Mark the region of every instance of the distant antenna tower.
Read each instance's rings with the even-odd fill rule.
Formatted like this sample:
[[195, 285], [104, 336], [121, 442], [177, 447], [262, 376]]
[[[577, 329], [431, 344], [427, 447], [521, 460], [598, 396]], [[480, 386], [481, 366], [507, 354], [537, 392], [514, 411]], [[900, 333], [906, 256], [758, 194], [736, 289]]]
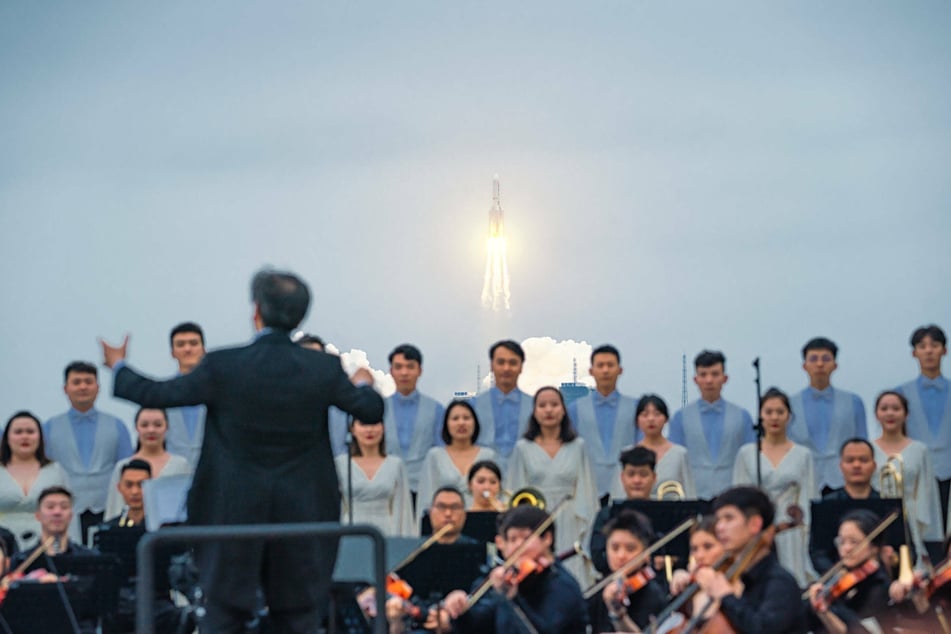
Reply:
[[682, 355], [682, 398], [681, 400], [682, 404], [682, 408], [686, 407], [687, 401], [687, 367], [686, 356], [684, 352]]
[[477, 365], [476, 384], [474, 393], [479, 394], [481, 387], [481, 367], [478, 363]]
[[573, 375], [572, 380], [574, 384], [578, 384], [578, 372], [577, 361], [576, 357], [573, 357]]

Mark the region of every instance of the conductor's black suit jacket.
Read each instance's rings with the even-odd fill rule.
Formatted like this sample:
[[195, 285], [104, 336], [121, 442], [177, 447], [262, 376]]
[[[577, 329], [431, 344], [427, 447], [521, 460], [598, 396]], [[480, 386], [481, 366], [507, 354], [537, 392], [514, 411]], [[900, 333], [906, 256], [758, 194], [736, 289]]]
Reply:
[[[361, 420], [382, 420], [383, 400], [370, 386], [354, 387], [343, 371], [338, 357], [294, 345], [286, 332], [271, 331], [246, 346], [209, 352], [192, 372], [167, 381], [152, 381], [124, 365], [114, 376], [114, 395], [148, 407], [171, 407], [205, 404], [207, 408], [203, 445], [188, 498], [189, 523], [203, 525], [329, 521], [339, 521], [340, 495], [328, 431], [327, 410], [331, 404]], [[269, 543], [227, 542], [209, 544], [199, 550], [199, 561], [203, 590], [210, 600], [243, 609], [254, 608], [256, 586], [260, 580], [271, 609], [303, 609], [322, 602], [332, 574], [335, 548], [324, 540], [289, 540]]]

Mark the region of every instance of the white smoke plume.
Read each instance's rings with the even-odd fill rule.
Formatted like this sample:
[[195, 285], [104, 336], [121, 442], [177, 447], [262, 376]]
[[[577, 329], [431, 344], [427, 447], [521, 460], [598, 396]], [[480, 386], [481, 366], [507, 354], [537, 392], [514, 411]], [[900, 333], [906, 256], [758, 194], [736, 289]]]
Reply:
[[[559, 387], [563, 382], [573, 382], [574, 364], [577, 361], [578, 382], [592, 388], [596, 385], [589, 373], [592, 346], [585, 341], [577, 342], [573, 340], [557, 341], [550, 337], [530, 337], [521, 342], [526, 358], [518, 383], [519, 388], [532, 396], [539, 388], [546, 386]], [[481, 390], [490, 388], [492, 378], [490, 373], [482, 382]]]
[[331, 343], [327, 343], [325, 347], [325, 351], [339, 356], [341, 360], [341, 365], [348, 376], [352, 375], [358, 368], [367, 368], [373, 374], [374, 380], [373, 388], [385, 398], [393, 394], [396, 390], [394, 381], [392, 377], [389, 373], [371, 367], [366, 352], [358, 349], [352, 349], [347, 352], [340, 352], [338, 348]]

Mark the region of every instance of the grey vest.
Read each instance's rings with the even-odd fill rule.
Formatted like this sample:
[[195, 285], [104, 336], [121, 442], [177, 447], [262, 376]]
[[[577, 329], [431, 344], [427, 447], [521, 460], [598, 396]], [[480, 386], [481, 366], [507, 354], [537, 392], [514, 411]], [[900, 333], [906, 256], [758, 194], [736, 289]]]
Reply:
[[395, 394], [384, 400], [384, 431], [386, 439], [386, 450], [388, 455], [399, 456], [405, 464], [410, 490], [417, 491], [420, 470], [427, 452], [434, 445], [436, 418], [438, 402], [420, 392], [415, 421], [413, 422], [412, 435], [407, 453], [404, 454], [400, 445], [397, 424], [392, 404]]
[[[511, 452], [503, 454], [495, 444], [495, 433], [496, 423], [494, 418], [491, 391], [485, 391], [476, 396], [471, 402], [479, 420], [480, 430], [477, 444], [494, 449], [499, 457], [499, 466], [504, 474]], [[527, 430], [529, 420], [533, 412], [533, 398], [527, 394], [519, 390], [521, 395], [516, 439], [521, 438]]]
[[833, 388], [833, 405], [826, 447], [821, 452], [810, 435], [805, 414], [803, 399], [808, 392], [808, 388], [791, 396], [792, 418], [787, 429], [787, 435], [791, 440], [808, 448], [813, 454], [816, 483], [820, 491], [823, 487], [838, 488], [844, 486], [844, 481], [839, 463], [839, 450], [845, 441], [858, 435], [862, 437], [866, 436], [866, 430], [862, 428], [861, 433], [855, 428], [855, 412], [852, 393]]
[[623, 447], [634, 444], [634, 434], [636, 401], [632, 398], [623, 395], [619, 396], [610, 447], [604, 447], [595, 412], [593, 394], [575, 400], [576, 417], [575, 426], [579, 435], [585, 441], [584, 445], [591, 463], [599, 496], [609, 493], [617, 476], [617, 469], [620, 453]]
[[690, 466], [695, 479], [698, 498], [711, 499], [732, 485], [732, 477], [738, 451], [744, 442], [747, 432], [741, 408], [724, 400], [724, 427], [718, 456], [716, 462], [712, 459], [702, 427], [699, 405], [697, 401], [688, 404], [682, 411], [682, 421]]
[[69, 476], [71, 489], [74, 497], [73, 507], [77, 515], [88, 509], [94, 512], [104, 511], [109, 482], [116, 462], [116, 456], [119, 440], [119, 432], [116, 425], [118, 418], [96, 411], [97, 420], [93, 450], [88, 468], [82, 462], [68, 414], [62, 414], [47, 421], [44, 439], [48, 455], [62, 466]]
[[168, 430], [166, 436], [167, 452], [185, 457], [193, 471], [196, 467], [200, 454], [204, 432], [206, 410], [205, 406], [197, 406], [200, 408], [194, 436], [189, 437], [183, 413], [181, 408], [171, 408], [166, 410], [168, 422]]
[[949, 396], [942, 416], [940, 428], [937, 435], [932, 435], [927, 419], [921, 398], [919, 393], [917, 379], [903, 385], [899, 389], [908, 401], [909, 409], [909, 415], [907, 421], [907, 435], [911, 438], [925, 443], [929, 449], [935, 475], [938, 479], [943, 480], [951, 478], [951, 396]]

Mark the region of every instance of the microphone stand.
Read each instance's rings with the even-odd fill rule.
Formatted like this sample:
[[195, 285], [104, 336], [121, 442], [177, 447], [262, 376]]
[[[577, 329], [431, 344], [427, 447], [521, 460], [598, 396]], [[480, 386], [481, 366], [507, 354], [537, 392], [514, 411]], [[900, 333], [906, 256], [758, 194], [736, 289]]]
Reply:
[[765, 433], [762, 415], [762, 398], [761, 385], [760, 360], [757, 356], [752, 363], [755, 370], [755, 381], [757, 397], [757, 422], [754, 426], [757, 438], [756, 463], [757, 486], [762, 488], [762, 475], [761, 456], [764, 433]]
[[352, 432], [353, 417], [348, 414], [347, 432], [346, 441], [348, 457], [347, 466], [347, 494], [348, 524], [353, 525], [353, 487], [352, 489], [353, 477], [352, 471], [353, 463], [353, 445], [355, 441]]

